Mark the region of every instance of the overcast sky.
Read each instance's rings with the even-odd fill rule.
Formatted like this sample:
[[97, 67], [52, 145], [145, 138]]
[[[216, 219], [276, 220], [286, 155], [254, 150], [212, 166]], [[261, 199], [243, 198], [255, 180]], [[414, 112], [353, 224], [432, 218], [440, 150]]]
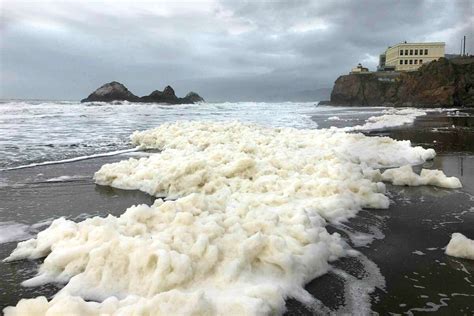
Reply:
[[360, 62], [372, 69], [376, 67], [378, 56], [388, 46], [403, 41], [445, 41], [447, 53], [459, 53], [462, 35], [468, 35], [467, 50], [474, 54], [474, 17], [472, 0], [446, 1], [437, 0], [407, 1], [320, 1], [180, 1], [62, 0], [0, 0], [1, 8], [0, 98], [81, 99], [103, 83], [115, 80], [123, 83], [136, 95], [145, 95], [170, 83], [180, 96], [191, 90], [198, 92], [207, 100], [265, 100], [277, 96], [297, 94], [301, 91], [331, 88], [336, 78]]

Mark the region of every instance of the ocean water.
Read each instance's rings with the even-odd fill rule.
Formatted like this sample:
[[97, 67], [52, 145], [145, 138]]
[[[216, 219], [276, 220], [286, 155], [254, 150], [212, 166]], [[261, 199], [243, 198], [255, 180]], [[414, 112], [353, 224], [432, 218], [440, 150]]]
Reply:
[[256, 123], [267, 126], [305, 128], [313, 129], [331, 126], [349, 126], [360, 123], [371, 116], [380, 114], [386, 108], [366, 108], [317, 106], [318, 102], [298, 103], [262, 103], [250, 102], [228, 103], [208, 103], [188, 105], [174, 105], [119, 103], [86, 103], [59, 101], [0, 101], [0, 169], [4, 169], [41, 162], [62, 160], [132, 148], [128, 137], [134, 131], [156, 127], [165, 122], [184, 120], [226, 121], [235, 120]]

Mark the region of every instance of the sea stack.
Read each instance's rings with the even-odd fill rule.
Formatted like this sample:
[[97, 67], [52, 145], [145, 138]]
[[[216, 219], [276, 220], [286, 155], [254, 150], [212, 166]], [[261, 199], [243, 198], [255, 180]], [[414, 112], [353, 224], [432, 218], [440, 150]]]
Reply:
[[80, 102], [105, 101], [103, 102], [118, 101], [141, 102], [153, 103], [176, 104], [190, 104], [200, 102], [204, 102], [204, 100], [201, 96], [194, 92], [190, 92], [183, 98], [177, 97], [173, 88], [169, 85], [165, 87], [163, 91], [157, 90], [146, 96], [139, 97], [130, 92], [123, 84], [113, 81], [113, 82], [105, 84], [96, 90]]
[[116, 101], [126, 101], [135, 102], [139, 100], [139, 98], [128, 90], [124, 85], [118, 82], [114, 81], [103, 85], [90, 94], [87, 98], [80, 101], [82, 102], [86, 102], [101, 101], [105, 102]]
[[166, 103], [169, 104], [190, 104], [200, 102], [204, 102], [204, 99], [195, 92], [191, 92], [187, 94], [184, 98], [180, 98], [176, 96], [174, 89], [169, 85], [164, 88], [164, 91], [157, 90], [153, 91], [150, 95], [141, 97], [139, 101], [142, 102]]
[[179, 98], [175, 95], [174, 89], [170, 86], [168, 84], [163, 91], [157, 90], [153, 91], [150, 95], [141, 97], [140, 100], [142, 102], [168, 103], [169, 104], [177, 104], [181, 103]]
[[191, 91], [183, 98], [187, 101], [190, 101], [185, 103], [194, 103], [203, 102], [205, 101], [200, 95], [196, 93]]

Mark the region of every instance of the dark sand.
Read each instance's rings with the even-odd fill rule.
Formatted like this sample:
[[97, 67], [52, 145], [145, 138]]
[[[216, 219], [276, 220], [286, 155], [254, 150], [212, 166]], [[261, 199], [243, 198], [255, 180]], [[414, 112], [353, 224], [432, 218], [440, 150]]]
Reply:
[[[474, 236], [474, 156], [443, 155], [438, 157], [431, 163], [427, 163], [427, 167], [443, 169], [447, 174], [459, 177], [465, 187], [460, 190], [448, 190], [431, 187], [406, 187], [386, 186], [393, 202], [388, 210], [374, 210], [362, 211], [357, 218], [351, 220], [349, 226], [360, 232], [370, 232], [373, 227], [379, 228], [385, 237], [375, 240], [367, 247], [354, 247], [376, 264], [385, 278], [386, 286], [382, 289], [377, 289], [372, 295], [372, 310], [384, 315], [391, 313], [402, 314], [411, 312], [415, 314], [432, 310], [442, 314], [457, 315], [474, 315], [474, 261], [445, 256], [444, 250], [453, 232], [459, 232], [470, 237]], [[331, 272], [309, 283], [306, 288], [326, 305], [336, 309], [341, 304], [345, 294], [344, 285], [339, 277]], [[357, 260], [345, 258], [334, 263], [334, 267], [342, 267], [351, 274], [362, 279], [366, 271]], [[314, 314], [295, 301], [290, 301], [288, 315], [309, 315]], [[348, 236], [336, 227], [329, 231], [339, 231], [343, 236]]]
[[[49, 221], [62, 216], [76, 221], [80, 221], [88, 217], [100, 215], [104, 217], [108, 214], [119, 215], [127, 208], [135, 204], [152, 204], [155, 198], [139, 191], [128, 191], [95, 185], [91, 176], [105, 163], [126, 159], [123, 155], [112, 157], [85, 160], [72, 163], [52, 165], [22, 169], [5, 172], [0, 172], [0, 189], [0, 222], [6, 222], [10, 221], [30, 225], [47, 221], [38, 230], [46, 229]], [[0, 262], [0, 274], [3, 278], [0, 282], [0, 310], [9, 305], [15, 305], [20, 298], [27, 298], [45, 295], [49, 297], [57, 292], [58, 287], [50, 284], [39, 287], [22, 287], [20, 283], [36, 274], [37, 268], [41, 260], [33, 261], [22, 260], [10, 263]], [[17, 242], [9, 242], [0, 245], [0, 259], [7, 257], [16, 246]], [[45, 180], [65, 175], [72, 176], [81, 176], [81, 178], [63, 182], [46, 182]], [[33, 236], [36, 231], [31, 231]], [[17, 184], [12, 187], [13, 182]]]
[[[399, 313], [417, 313], [432, 310], [441, 314], [474, 315], [474, 262], [450, 257], [444, 254], [444, 248], [453, 232], [460, 232], [472, 238], [474, 233], [474, 149], [473, 118], [450, 118], [442, 114], [436, 113], [418, 119], [414, 126], [399, 128], [381, 133], [371, 132], [401, 139], [409, 139], [426, 147], [432, 147], [442, 154], [423, 166], [429, 168], [443, 169], [446, 174], [459, 177], [464, 186], [462, 190], [447, 190], [431, 187], [387, 187], [393, 202], [388, 210], [365, 210], [347, 224], [346, 230], [374, 235], [376, 239], [368, 246], [354, 247], [377, 265], [385, 279], [385, 287], [377, 290], [371, 295], [372, 309], [380, 314]], [[128, 158], [124, 156], [114, 156], [71, 163], [0, 172], [0, 222], [12, 221], [29, 225], [50, 220], [62, 216], [78, 221], [90, 216], [111, 214], [118, 215], [133, 204], [152, 203], [154, 198], [137, 191], [127, 191], [94, 185], [92, 175], [102, 164]], [[6, 306], [16, 304], [19, 299], [44, 295], [50, 298], [61, 286], [52, 284], [39, 287], [27, 288], [20, 286], [21, 282], [35, 275], [38, 264], [42, 261], [21, 261], [12, 263], [0, 263], [1, 284], [0, 289], [0, 310]], [[347, 292], [340, 276], [331, 272], [310, 282], [306, 288], [327, 306], [335, 310], [346, 301], [350, 303], [354, 296]], [[358, 259], [346, 258], [333, 263], [335, 269], [343, 270], [355, 277], [354, 281], [370, 279], [371, 273]], [[287, 300], [288, 315], [310, 315], [315, 313], [293, 300]], [[16, 245], [16, 241], [0, 244], [0, 259], [6, 258]], [[44, 180], [66, 175], [81, 177], [62, 182], [46, 182]], [[34, 229], [30, 228], [31, 235], [48, 226], [45, 224]], [[328, 228], [347, 236], [340, 226]], [[355, 299], [354, 306], [360, 306]]]

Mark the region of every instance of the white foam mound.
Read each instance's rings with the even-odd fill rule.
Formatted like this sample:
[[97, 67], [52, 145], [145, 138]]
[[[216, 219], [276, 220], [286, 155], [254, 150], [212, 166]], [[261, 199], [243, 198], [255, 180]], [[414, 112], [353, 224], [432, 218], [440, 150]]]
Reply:
[[451, 239], [446, 248], [446, 254], [450, 256], [474, 260], [474, 240], [472, 240], [460, 233], [453, 233]]
[[359, 125], [351, 127], [344, 128], [344, 130], [349, 131], [368, 130], [372, 130], [381, 129], [400, 126], [413, 123], [417, 117], [426, 115], [427, 111], [419, 109], [410, 108], [400, 109], [391, 108], [383, 111], [384, 114], [379, 116], [373, 116], [367, 119], [367, 120], [363, 125]]
[[406, 165], [398, 168], [388, 169], [382, 173], [382, 180], [390, 182], [395, 185], [419, 186], [424, 185], [429, 185], [453, 189], [463, 187], [459, 179], [455, 177], [448, 177], [440, 170], [436, 170], [422, 169], [419, 175], [415, 173], [410, 165]]
[[[434, 151], [410, 146], [410, 142], [393, 140], [386, 137], [367, 137], [361, 134], [349, 134], [335, 130], [318, 130], [276, 129], [238, 123], [179, 122], [132, 135], [133, 142], [143, 148], [158, 148], [163, 152], [145, 158], [128, 160], [104, 165], [95, 175], [96, 183], [124, 189], [137, 189], [156, 196], [169, 196], [177, 199], [164, 202], [158, 199], [152, 206], [142, 205], [130, 207], [119, 217], [91, 218], [79, 223], [60, 218], [34, 239], [20, 243], [7, 260], [46, 257], [37, 278], [27, 281], [26, 286], [54, 280], [68, 283], [52, 301], [41, 298], [20, 301], [17, 306], [5, 309], [6, 315], [42, 314], [103, 314], [128, 315], [133, 314], [174, 315], [179, 314], [242, 315], [278, 314], [284, 312], [285, 298], [294, 297], [309, 304], [312, 298], [304, 289], [304, 284], [327, 271], [331, 261], [351, 253], [338, 234], [329, 234], [325, 227], [327, 221], [342, 221], [354, 216], [361, 208], [387, 208], [389, 204], [378, 168], [419, 163], [434, 157]], [[83, 298], [91, 298], [101, 302], [85, 302]]]
[[[328, 268], [327, 262], [344, 255], [343, 243], [337, 234], [330, 235], [324, 228], [323, 220], [317, 216], [311, 216], [301, 209], [294, 212], [286, 205], [273, 205], [271, 215], [258, 208], [270, 207], [263, 205], [248, 205], [247, 209], [229, 206], [227, 215], [221, 211], [225, 199], [207, 199], [204, 195], [192, 194], [175, 201], [158, 200], [151, 206], [142, 205], [131, 207], [121, 217], [91, 218], [79, 223], [60, 219], [53, 222], [50, 228], [38, 234], [37, 238], [20, 244], [8, 259], [46, 257], [38, 277], [28, 281], [25, 285], [37, 285], [46, 280], [69, 281], [59, 295], [50, 302], [42, 299], [34, 304], [38, 309], [41, 302], [46, 310], [51, 309], [60, 314], [92, 314], [107, 311], [124, 315], [148, 312], [152, 314], [180, 314], [184, 311], [201, 314], [267, 314], [284, 308], [283, 294], [293, 292], [297, 296], [301, 286], [311, 278], [326, 272]], [[123, 299], [100, 304], [86, 302], [72, 295], [102, 299], [115, 295]], [[21, 309], [22, 304], [31, 304], [23, 301], [17, 308], [20, 314], [26, 311]]]

